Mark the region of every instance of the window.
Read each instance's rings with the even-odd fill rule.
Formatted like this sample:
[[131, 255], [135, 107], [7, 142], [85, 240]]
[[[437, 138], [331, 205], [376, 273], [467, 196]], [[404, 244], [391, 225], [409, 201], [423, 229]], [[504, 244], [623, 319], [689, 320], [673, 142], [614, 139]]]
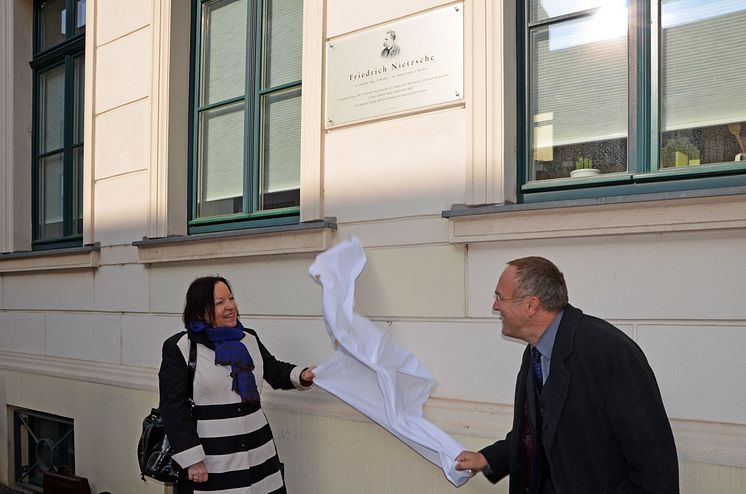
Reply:
[[57, 471], [71, 475], [75, 473], [74, 430], [72, 419], [57, 416], [29, 410], [15, 409], [13, 413], [13, 440], [15, 475], [15, 483], [31, 489], [40, 491], [43, 486], [43, 471]]
[[80, 245], [82, 241], [83, 112], [85, 0], [48, 0], [35, 2], [33, 59], [31, 65], [33, 72], [32, 180], [33, 190], [32, 220], [33, 226], [33, 249], [40, 249]]
[[303, 4], [301, 0], [195, 0], [196, 21], [194, 42], [192, 144], [189, 231], [195, 233], [220, 229], [295, 223], [298, 219], [300, 198], [301, 58]]
[[520, 146], [522, 200], [526, 202], [746, 184], [746, 95], [742, 78], [735, 69], [742, 63], [739, 47], [746, 45], [746, 3], [739, 0], [527, 0], [518, 2], [523, 8], [523, 74], [519, 76], [524, 105], [518, 123], [523, 130]]

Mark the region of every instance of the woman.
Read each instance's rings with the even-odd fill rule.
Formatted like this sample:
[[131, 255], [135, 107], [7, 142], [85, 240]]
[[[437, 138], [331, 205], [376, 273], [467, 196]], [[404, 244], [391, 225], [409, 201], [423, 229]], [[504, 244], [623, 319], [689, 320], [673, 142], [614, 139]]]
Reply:
[[[162, 362], [159, 373], [160, 407], [165, 430], [175, 452], [173, 458], [187, 470], [187, 479], [176, 487], [179, 494], [230, 490], [231, 494], [244, 492], [253, 494], [286, 493], [283, 477], [272, 434], [260, 404], [261, 383], [263, 378], [275, 389], [305, 389], [311, 386], [314, 377], [313, 368], [300, 369], [294, 365], [276, 360], [262, 344], [254, 330], [243, 327], [238, 319], [238, 310], [228, 281], [221, 277], [201, 277], [192, 282], [187, 292], [183, 318], [187, 331], [176, 334], [164, 341]], [[192, 389], [194, 406], [190, 405], [188, 361], [192, 342], [196, 343], [196, 367]]]

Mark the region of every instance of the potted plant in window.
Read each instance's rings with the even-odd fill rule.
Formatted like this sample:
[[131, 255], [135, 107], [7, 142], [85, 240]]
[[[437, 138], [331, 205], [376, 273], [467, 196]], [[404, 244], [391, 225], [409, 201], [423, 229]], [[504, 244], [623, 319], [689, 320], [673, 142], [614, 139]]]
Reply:
[[570, 171], [570, 176], [573, 178], [580, 178], [594, 176], [599, 174], [600, 170], [593, 167], [592, 159], [589, 157], [584, 157], [580, 156], [582, 157], [578, 157], [575, 163], [575, 170]]
[[672, 139], [668, 139], [661, 152], [661, 159], [663, 167], [676, 167], [695, 166], [700, 164], [700, 153], [698, 148], [690, 141], [688, 137], [679, 137]]

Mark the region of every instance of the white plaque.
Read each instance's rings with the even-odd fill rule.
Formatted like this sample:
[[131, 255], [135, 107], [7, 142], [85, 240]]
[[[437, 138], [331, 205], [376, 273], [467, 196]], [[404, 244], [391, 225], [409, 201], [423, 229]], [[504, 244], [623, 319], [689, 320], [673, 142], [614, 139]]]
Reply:
[[416, 16], [338, 38], [326, 44], [326, 127], [333, 127], [392, 114], [406, 113], [463, 100], [463, 3], [457, 3], [420, 14]]

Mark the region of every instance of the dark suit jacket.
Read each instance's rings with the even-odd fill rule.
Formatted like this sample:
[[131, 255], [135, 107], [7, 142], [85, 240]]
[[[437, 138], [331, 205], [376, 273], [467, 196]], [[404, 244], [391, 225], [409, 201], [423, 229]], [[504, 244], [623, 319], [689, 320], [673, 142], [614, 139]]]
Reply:
[[[640, 348], [620, 330], [603, 320], [583, 314], [579, 309], [567, 305], [558, 330], [552, 354], [550, 372], [542, 392], [544, 406], [541, 438], [555, 494], [591, 494], [636, 493], [666, 494], [679, 492], [677, 454], [672, 433], [654, 374]], [[522, 429], [526, 396], [526, 381], [530, 374], [530, 352], [527, 346], [517, 379], [513, 428], [506, 438], [482, 450], [493, 473], [487, 476], [493, 483], [510, 474], [510, 494], [524, 494], [520, 433]]]

